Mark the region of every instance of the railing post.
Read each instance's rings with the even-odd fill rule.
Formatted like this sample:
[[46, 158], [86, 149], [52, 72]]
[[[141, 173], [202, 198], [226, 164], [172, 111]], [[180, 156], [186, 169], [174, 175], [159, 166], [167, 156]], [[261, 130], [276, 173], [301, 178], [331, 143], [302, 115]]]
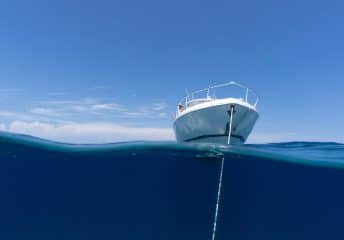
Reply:
[[248, 100], [248, 88], [246, 88], [245, 101], [246, 103]]

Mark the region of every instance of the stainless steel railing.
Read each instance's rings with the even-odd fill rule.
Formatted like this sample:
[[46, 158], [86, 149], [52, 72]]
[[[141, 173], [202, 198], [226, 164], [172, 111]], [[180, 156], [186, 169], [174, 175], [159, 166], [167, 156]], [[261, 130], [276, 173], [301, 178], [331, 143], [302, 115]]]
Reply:
[[[242, 98], [243, 101], [255, 107], [256, 107], [259, 101], [259, 98], [256, 92], [244, 85], [236, 82], [235, 81], [231, 81], [226, 83], [210, 86], [206, 88], [188, 93], [178, 102], [178, 104], [176, 112], [176, 116], [178, 116], [181, 112], [194, 105], [198, 103], [214, 100], [216, 99], [215, 94], [214, 96], [215, 90], [215, 89], [227, 87], [237, 87], [243, 89], [244, 91]], [[253, 96], [253, 100], [252, 102], [252, 98]], [[213, 94], [213, 96], [210, 95]], [[199, 96], [201, 97], [196, 97]]]

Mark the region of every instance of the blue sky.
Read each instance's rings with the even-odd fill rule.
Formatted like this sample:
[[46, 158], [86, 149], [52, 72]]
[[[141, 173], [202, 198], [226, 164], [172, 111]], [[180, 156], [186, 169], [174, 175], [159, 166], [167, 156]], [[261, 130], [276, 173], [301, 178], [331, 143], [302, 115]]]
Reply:
[[344, 142], [344, 131], [342, 125], [344, 118], [343, 104], [344, 100], [344, 27], [343, 2], [337, 1], [172, 1], [13, 1], [0, 2], [0, 129], [9, 131], [26, 133], [57, 140], [83, 142], [100, 142], [139, 139], [173, 139], [170, 114], [175, 110], [175, 103], [183, 96], [185, 87], [190, 90], [201, 88], [210, 84], [233, 80], [244, 83], [257, 91], [261, 99], [258, 109], [260, 117], [249, 140], [253, 142], [268, 142], [298, 140]]

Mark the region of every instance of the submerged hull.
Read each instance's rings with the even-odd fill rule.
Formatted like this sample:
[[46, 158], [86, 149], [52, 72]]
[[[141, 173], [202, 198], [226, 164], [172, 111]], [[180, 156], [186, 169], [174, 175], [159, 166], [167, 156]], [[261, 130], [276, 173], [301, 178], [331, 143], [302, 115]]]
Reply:
[[174, 129], [177, 141], [180, 142], [204, 142], [226, 144], [228, 143], [228, 139], [230, 126], [231, 106], [234, 106], [234, 109], [232, 119], [232, 127], [230, 139], [230, 144], [243, 144], [247, 139], [258, 117], [258, 114], [254, 108], [248, 104], [237, 99], [230, 98], [228, 99], [224, 99], [213, 101], [210, 103], [201, 104], [186, 111], [177, 118], [174, 123]]

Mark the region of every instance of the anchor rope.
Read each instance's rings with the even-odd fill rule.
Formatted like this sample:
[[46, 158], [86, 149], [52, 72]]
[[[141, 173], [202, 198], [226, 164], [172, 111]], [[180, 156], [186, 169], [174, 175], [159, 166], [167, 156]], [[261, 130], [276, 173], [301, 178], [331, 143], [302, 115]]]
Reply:
[[230, 144], [231, 135], [232, 129], [232, 119], [234, 107], [235, 106], [231, 105], [230, 110], [230, 122], [229, 127], [228, 142], [226, 143]]
[[222, 180], [223, 176], [224, 159], [224, 155], [222, 158], [221, 165], [221, 167], [219, 181], [217, 196], [216, 208], [215, 211], [214, 222], [213, 227], [212, 240], [215, 240], [216, 231], [218, 215], [219, 206], [221, 193]]

